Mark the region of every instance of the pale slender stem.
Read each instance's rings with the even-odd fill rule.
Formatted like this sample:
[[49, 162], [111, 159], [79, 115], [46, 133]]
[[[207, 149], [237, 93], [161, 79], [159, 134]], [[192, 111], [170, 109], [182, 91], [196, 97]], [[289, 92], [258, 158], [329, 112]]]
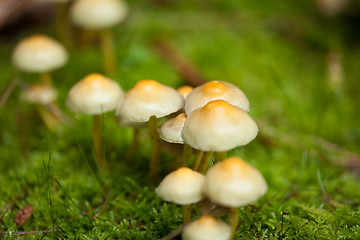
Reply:
[[70, 47], [72, 44], [72, 40], [69, 25], [70, 27], [69, 22], [67, 14], [67, 11], [68, 3], [58, 2], [55, 6], [55, 25], [56, 33], [61, 42], [63, 42], [66, 46]]
[[181, 161], [181, 165], [183, 166], [187, 166], [189, 161], [192, 154], [192, 147], [189, 145], [185, 143], [184, 144], [183, 152], [182, 154]]
[[129, 150], [127, 154], [127, 160], [131, 160], [134, 156], [138, 146], [140, 134], [140, 129], [138, 128], [134, 128], [133, 133], [132, 143], [131, 144]]
[[193, 166], [193, 170], [198, 171], [199, 168], [201, 163], [202, 157], [203, 159], [204, 152], [199, 150], [196, 155], [194, 161]]
[[199, 171], [197, 171], [203, 174], [205, 174], [207, 167], [210, 161], [213, 154], [213, 152], [206, 152], [203, 157], [200, 167], [199, 166]]
[[55, 129], [59, 122], [60, 121], [43, 106], [39, 104], [36, 104], [37, 110], [47, 128], [51, 130]]
[[102, 53], [103, 51], [104, 70], [106, 75], [111, 77], [115, 74], [116, 64], [115, 48], [114, 39], [112, 34], [111, 29], [107, 29], [100, 31], [101, 43]]
[[53, 83], [52, 82], [52, 78], [50, 73], [48, 72], [44, 72], [40, 74], [40, 79], [41, 77], [42, 84], [46, 85], [44, 86], [52, 87]]
[[215, 157], [215, 162], [219, 162], [225, 160], [227, 157], [227, 153], [226, 151], [224, 152], [216, 152], [214, 153]]
[[103, 158], [102, 145], [102, 116], [98, 114], [93, 116], [93, 143], [95, 156], [101, 170], [104, 170]]
[[151, 142], [151, 148], [150, 169], [150, 174], [151, 178], [156, 179], [157, 179], [159, 175], [158, 170], [159, 172], [160, 158], [160, 146], [159, 137], [157, 129], [157, 119], [155, 116], [151, 116], [148, 122], [149, 133]]
[[183, 214], [184, 224], [186, 224], [190, 222], [191, 220], [191, 210], [190, 206], [192, 205], [183, 205]]
[[230, 225], [232, 229], [232, 234], [230, 239], [233, 239], [239, 222], [239, 208], [230, 208], [230, 213], [229, 217], [228, 222]]

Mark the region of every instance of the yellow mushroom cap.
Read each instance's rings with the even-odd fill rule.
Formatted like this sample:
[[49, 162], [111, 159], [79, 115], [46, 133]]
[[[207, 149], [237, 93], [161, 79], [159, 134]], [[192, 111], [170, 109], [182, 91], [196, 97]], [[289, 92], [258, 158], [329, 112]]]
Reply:
[[208, 215], [204, 215], [198, 219], [188, 224], [184, 229], [182, 233], [182, 239], [185, 240], [230, 240], [232, 231], [231, 226], [221, 220]]
[[124, 94], [121, 88], [118, 83], [100, 74], [94, 73], [87, 76], [72, 87], [68, 95], [67, 99], [67, 103], [69, 108], [76, 112], [81, 112], [87, 114], [99, 114], [110, 111], [114, 110], [121, 100]]
[[254, 202], [265, 194], [268, 188], [266, 182], [260, 172], [240, 158], [238, 157], [231, 157], [210, 167], [206, 175], [204, 191], [207, 196], [212, 200], [222, 205], [230, 207], [239, 207]]
[[64, 47], [58, 42], [52, 38], [42, 35], [38, 34], [26, 38], [19, 42], [15, 48], [12, 57], [13, 62], [16, 68], [22, 71], [31, 72], [48, 72], [54, 70], [63, 66], [67, 62], [68, 56], [66, 51]]
[[128, 11], [125, 3], [121, 0], [77, 0], [73, 5], [70, 12], [73, 22], [77, 25], [82, 27], [86, 29], [95, 30], [99, 30], [109, 28], [114, 26], [122, 21], [126, 16]]
[[166, 121], [160, 128], [159, 133], [161, 138], [166, 141], [172, 143], [177, 143], [184, 144], [184, 141], [182, 137], [182, 132], [186, 118], [186, 113], [182, 113], [177, 116]]
[[226, 82], [218, 81], [212, 81], [201, 85], [190, 92], [186, 99], [185, 106], [185, 112], [189, 115], [193, 111], [206, 105], [208, 102], [216, 100], [222, 100], [226, 101], [231, 104], [241, 108], [247, 112], [250, 110], [250, 105], [248, 100], [246, 96], [239, 88], [232, 84]]
[[54, 101], [57, 97], [57, 91], [53, 88], [49, 86], [41, 84], [34, 84], [27, 87], [22, 91], [20, 95], [20, 99], [27, 102], [43, 104], [49, 104]]
[[188, 116], [185, 122], [183, 130], [183, 138], [185, 142], [194, 148], [204, 151], [227, 151], [238, 146], [246, 145], [257, 136], [258, 128], [254, 120], [245, 111], [222, 100], [216, 100], [206, 104], [205, 106], [194, 111]]
[[185, 100], [189, 94], [193, 89], [193, 87], [186, 85], [179, 87], [177, 90], [183, 97]]
[[189, 168], [183, 167], [167, 175], [160, 184], [156, 190], [157, 195], [162, 199], [166, 201], [171, 202], [182, 205], [190, 204], [195, 203], [203, 199], [203, 186], [205, 179], [204, 175], [193, 170]]
[[166, 116], [179, 110], [183, 107], [184, 101], [181, 95], [174, 89], [168, 86], [161, 84], [154, 80], [141, 80], [131, 89], [126, 93], [121, 104], [117, 107], [116, 115], [118, 115], [123, 119], [128, 121], [137, 122], [147, 122], [152, 115], [158, 118]]

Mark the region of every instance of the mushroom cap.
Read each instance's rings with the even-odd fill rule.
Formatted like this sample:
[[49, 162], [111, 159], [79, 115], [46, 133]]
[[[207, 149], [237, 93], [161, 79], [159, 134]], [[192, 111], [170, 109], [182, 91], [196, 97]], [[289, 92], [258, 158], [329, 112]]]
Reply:
[[182, 239], [185, 240], [230, 240], [232, 231], [231, 226], [224, 222], [225, 221], [220, 220], [208, 215], [204, 215], [198, 219], [188, 224], [184, 229], [182, 233]]
[[27, 87], [22, 91], [20, 95], [20, 99], [26, 102], [37, 103], [46, 105], [54, 101], [57, 97], [57, 91], [53, 88], [49, 86], [42, 84], [32, 84]]
[[152, 115], [158, 118], [166, 116], [179, 110], [183, 107], [184, 101], [181, 95], [174, 89], [168, 86], [161, 84], [156, 81], [152, 80], [141, 80], [131, 89], [126, 93], [122, 102], [117, 108], [116, 115], [120, 115], [121, 118], [128, 121], [137, 122], [147, 122]]
[[109, 28], [114, 26], [122, 21], [126, 16], [128, 11], [125, 3], [121, 0], [77, 0], [73, 5], [70, 12], [73, 22], [77, 25], [82, 27], [86, 29], [95, 30], [99, 30]]
[[203, 186], [205, 179], [204, 175], [193, 170], [189, 168], [183, 167], [167, 175], [160, 184], [156, 190], [157, 195], [162, 199], [169, 202], [173, 202], [177, 204], [183, 205], [195, 203], [203, 199]]
[[176, 90], [183, 96], [184, 99], [186, 99], [189, 94], [194, 88], [188, 85], [185, 85], [180, 87]]
[[246, 96], [239, 88], [232, 84], [226, 82], [218, 81], [212, 81], [201, 85], [197, 87], [187, 96], [185, 104], [185, 112], [189, 115], [193, 111], [206, 105], [208, 102], [216, 100], [222, 100], [226, 101], [231, 104], [241, 108], [247, 112], [249, 111], [250, 107], [249, 101]]
[[100, 74], [94, 73], [87, 76], [83, 79], [77, 83], [70, 89], [67, 99], [67, 104], [69, 108], [76, 112], [81, 112], [87, 114], [99, 114], [110, 111], [114, 110], [121, 100], [124, 94], [121, 88], [118, 83]]
[[57, 69], [61, 67], [67, 62], [68, 58], [67, 52], [63, 46], [58, 42], [52, 38], [48, 37], [44, 35], [36, 34], [38, 35], [33, 35], [22, 40], [15, 48], [12, 57], [13, 62], [16, 68], [22, 71], [29, 72], [49, 72], [53, 70]]
[[184, 141], [182, 137], [182, 132], [186, 118], [186, 114], [185, 113], [181, 113], [174, 118], [172, 118], [166, 121], [160, 128], [159, 133], [161, 138], [166, 141], [171, 143], [175, 143], [184, 144]]
[[231, 157], [210, 167], [206, 175], [204, 191], [207, 196], [212, 200], [222, 205], [230, 207], [239, 207], [254, 202], [265, 194], [268, 188], [266, 182], [260, 172], [240, 158], [238, 157]]
[[258, 128], [254, 120], [243, 110], [222, 100], [216, 100], [206, 104], [204, 107], [197, 109], [188, 116], [185, 122], [182, 135], [185, 142], [194, 148], [204, 151], [226, 151], [234, 148], [238, 146], [246, 145], [257, 136]]

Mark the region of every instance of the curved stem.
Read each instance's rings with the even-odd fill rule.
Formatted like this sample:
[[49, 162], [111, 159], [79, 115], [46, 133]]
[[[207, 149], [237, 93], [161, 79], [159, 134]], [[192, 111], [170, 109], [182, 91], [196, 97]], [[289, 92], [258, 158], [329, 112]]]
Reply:
[[219, 162], [225, 160], [227, 157], [227, 153], [226, 151], [224, 152], [216, 152], [214, 153], [215, 157], [215, 162]]
[[200, 167], [199, 166], [199, 171], [197, 171], [203, 174], [205, 174], [207, 167], [210, 161], [213, 154], [213, 152], [206, 152], [203, 157]]
[[104, 70], [106, 75], [112, 77], [115, 73], [116, 64], [115, 49], [114, 39], [112, 34], [111, 29], [107, 29], [100, 31], [101, 44], [102, 52], [103, 52]]
[[41, 77], [42, 84], [46, 85], [44, 86], [52, 87], [53, 83], [52, 82], [52, 78], [50, 73], [48, 72], [44, 72], [40, 74], [40, 79]]
[[239, 222], [239, 208], [230, 208], [230, 213], [228, 222], [230, 225], [232, 229], [232, 234], [230, 239], [233, 239], [237, 227]]
[[183, 205], [183, 214], [184, 224], [186, 224], [190, 222], [191, 220], [191, 210], [190, 205]]
[[43, 121], [47, 127], [47, 128], [51, 130], [55, 129], [59, 122], [60, 121], [43, 106], [39, 104], [36, 104], [37, 110]]
[[160, 146], [159, 137], [157, 129], [157, 119], [155, 116], [151, 116], [148, 122], [149, 133], [151, 142], [151, 150], [150, 169], [150, 174], [151, 178], [156, 179], [158, 178], [158, 173], [160, 162]]
[[204, 153], [203, 151], [198, 150], [198, 151], [195, 157], [193, 165], [193, 170], [198, 171], [199, 167], [200, 167], [201, 161], [203, 157]]
[[181, 160], [181, 164], [182, 166], [186, 166], [188, 165], [188, 161], [189, 161], [192, 154], [192, 147], [185, 143], [184, 142], [184, 146], [182, 155]]
[[100, 115], [94, 115], [93, 118], [93, 143], [95, 156], [101, 170], [104, 170], [103, 161], [102, 142], [102, 116]]

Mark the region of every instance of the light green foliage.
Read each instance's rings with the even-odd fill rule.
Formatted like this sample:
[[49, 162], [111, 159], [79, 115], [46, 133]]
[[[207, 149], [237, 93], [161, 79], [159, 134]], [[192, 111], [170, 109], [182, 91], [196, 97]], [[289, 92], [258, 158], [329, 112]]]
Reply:
[[[150, 41], [157, 36], [167, 39], [209, 79], [228, 81], [237, 85], [246, 93], [251, 103], [250, 115], [282, 130], [299, 141], [294, 145], [283, 139], [283, 135], [269, 137], [260, 130], [258, 138], [247, 146], [231, 151], [228, 155], [239, 155], [261, 171], [270, 186], [267, 194], [255, 204], [241, 208], [240, 224], [235, 239], [360, 239], [360, 189], [359, 176], [350, 169], [335, 165], [347, 161], [343, 155], [334, 155], [306, 141], [306, 136], [315, 135], [325, 138], [352, 151], [359, 151], [360, 135], [359, 121], [360, 85], [359, 81], [360, 57], [359, 36], [354, 33], [357, 43], [352, 40], [352, 27], [342, 18], [329, 19], [321, 16], [313, 6], [313, 1], [236, 1], [181, 1], [168, 5], [151, 5], [151, 1], [131, 1], [132, 15], [124, 24], [114, 30], [116, 34], [118, 65], [116, 79], [126, 91], [140, 79], [153, 79], [176, 88], [184, 83], [173, 67], [163, 60], [150, 46]], [[105, 114], [104, 142], [109, 172], [104, 176], [109, 192], [108, 200], [102, 212], [105, 201], [97, 172], [90, 171], [88, 165], [92, 167], [91, 118], [80, 114], [72, 127], [64, 126], [53, 132], [47, 130], [32, 105], [17, 100], [20, 90], [18, 87], [0, 110], [0, 215], [4, 212], [9, 204], [16, 198], [13, 205], [0, 223], [1, 239], [18, 239], [14, 232], [46, 230], [58, 225], [55, 232], [46, 234], [45, 239], [159, 239], [182, 225], [182, 207], [160, 201], [153, 190], [159, 182], [151, 182], [147, 175], [150, 145], [143, 130], [140, 147], [134, 159], [126, 161], [125, 156], [131, 140], [132, 130], [115, 125], [113, 113]], [[73, 118], [65, 103], [67, 92], [73, 84], [91, 72], [102, 72], [101, 55], [98, 49], [84, 46], [71, 49], [68, 66], [54, 72], [54, 84], [58, 90], [60, 108]], [[1, 92], [5, 89], [15, 75], [9, 60], [13, 43], [34, 32], [25, 29], [9, 42], [2, 42], [0, 48]], [[341, 91], [332, 91], [326, 76], [326, 55], [331, 51], [340, 55], [346, 76]], [[17, 227], [14, 222], [17, 211], [27, 205], [33, 205], [33, 215], [23, 227]], [[37, 75], [20, 73], [21, 80], [28, 83], [37, 81]], [[161, 171], [165, 174], [172, 156], [163, 153], [163, 165]], [[39, 239], [43, 233], [28, 235], [27, 239]], [[51, 26], [44, 26], [42, 31], [52, 34]], [[320, 186], [328, 196], [327, 202]], [[92, 217], [101, 210], [96, 220]]]

